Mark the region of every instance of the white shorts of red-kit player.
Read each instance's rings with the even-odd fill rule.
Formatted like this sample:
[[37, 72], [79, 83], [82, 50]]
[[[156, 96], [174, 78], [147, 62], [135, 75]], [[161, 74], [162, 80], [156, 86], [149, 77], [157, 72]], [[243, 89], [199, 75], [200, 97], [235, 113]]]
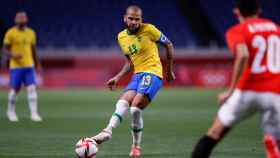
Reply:
[[230, 127], [236, 123], [249, 117], [258, 112], [261, 114], [261, 126], [265, 134], [270, 134], [279, 139], [280, 139], [280, 94], [271, 92], [259, 92], [247, 90], [242, 90], [236, 89], [232, 95], [221, 107], [218, 113], [218, 117], [225, 126]]

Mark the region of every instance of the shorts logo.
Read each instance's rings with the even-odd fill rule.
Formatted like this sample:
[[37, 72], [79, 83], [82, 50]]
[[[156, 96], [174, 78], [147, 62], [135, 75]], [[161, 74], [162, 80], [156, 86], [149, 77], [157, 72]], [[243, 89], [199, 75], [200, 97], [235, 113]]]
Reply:
[[151, 85], [151, 79], [152, 79], [151, 75], [146, 75], [144, 76], [143, 77], [141, 82], [141, 86], [147, 87]]

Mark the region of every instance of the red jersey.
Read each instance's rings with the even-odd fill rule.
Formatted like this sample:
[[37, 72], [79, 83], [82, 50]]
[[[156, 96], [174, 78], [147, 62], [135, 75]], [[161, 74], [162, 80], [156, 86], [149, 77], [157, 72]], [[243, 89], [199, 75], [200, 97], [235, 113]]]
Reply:
[[238, 24], [230, 28], [229, 29], [226, 34], [226, 38], [228, 46], [233, 54], [237, 53], [236, 52], [236, 45], [242, 43], [246, 44], [249, 52], [249, 61], [246, 67], [241, 76], [236, 88], [243, 90], [249, 90], [263, 92], [269, 92], [280, 93], [280, 29], [278, 25], [267, 19], [255, 18], [249, 18], [244, 23]]

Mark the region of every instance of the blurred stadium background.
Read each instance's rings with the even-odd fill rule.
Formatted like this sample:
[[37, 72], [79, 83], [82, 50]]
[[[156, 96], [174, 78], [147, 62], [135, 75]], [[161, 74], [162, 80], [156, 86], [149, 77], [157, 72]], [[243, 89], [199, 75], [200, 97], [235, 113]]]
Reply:
[[[217, 110], [215, 96], [221, 89], [211, 89], [224, 87], [230, 82], [232, 58], [225, 45], [224, 34], [227, 28], [237, 22], [232, 14], [233, 0], [118, 0], [2, 0], [0, 8], [0, 33], [2, 38], [7, 28], [12, 26], [15, 13], [19, 10], [25, 10], [29, 16], [29, 25], [37, 31], [39, 53], [43, 64], [43, 72], [39, 82], [41, 88], [39, 102], [40, 109], [45, 121], [39, 124], [29, 122], [29, 115], [25, 105], [24, 97], [20, 96], [17, 107], [18, 107], [20, 122], [15, 125], [8, 122], [5, 115], [7, 93], [4, 89], [0, 91], [0, 158], [32, 157], [37, 158], [65, 158], [73, 157], [73, 144], [81, 137], [95, 134], [104, 126], [114, 108], [114, 103], [121, 91], [111, 92], [103, 90], [105, 81], [118, 72], [124, 61], [117, 44], [116, 39], [117, 33], [124, 28], [122, 17], [127, 6], [133, 4], [139, 5], [143, 9], [145, 22], [154, 24], [171, 39], [175, 46], [175, 72], [178, 79], [171, 85], [177, 88], [167, 88], [160, 92], [152, 107], [145, 111], [145, 126], [144, 157], [173, 158], [185, 158], [198, 138], [208, 127]], [[245, 126], [240, 126], [215, 152], [214, 158], [259, 158], [264, 157], [261, 140], [261, 135], [256, 121], [248, 121]], [[130, 145], [129, 126], [127, 121], [117, 130], [113, 140], [103, 147], [98, 156], [102, 158], [126, 157]], [[280, 0], [261, 0], [263, 8], [263, 15], [280, 23]], [[0, 73], [0, 87], [7, 87], [9, 81], [7, 71], [3, 63]], [[126, 84], [129, 77], [121, 81], [120, 87]], [[71, 91], [73, 87], [76, 91]]]
[[[70, 0], [66, 1], [62, 0], [57, 1], [53, 0], [44, 1], [28, 0], [10, 0], [1, 2], [0, 18], [1, 30], [1, 38], [7, 28], [13, 25], [13, 19], [16, 11], [21, 10], [27, 11], [30, 19], [29, 25], [37, 31], [39, 52], [43, 63], [44, 71], [42, 78], [42, 86], [47, 88], [58, 87], [102, 87], [105, 79], [107, 79], [119, 70], [123, 58], [118, 47], [116, 40], [117, 33], [124, 28], [122, 18], [125, 8], [131, 4], [136, 4], [142, 7], [144, 12], [144, 22], [153, 23], [165, 33], [173, 42], [176, 48], [175, 61], [175, 70], [178, 79], [173, 85], [182, 86], [189, 86], [218, 87], [225, 86], [229, 81], [231, 55], [225, 47], [224, 34], [226, 29], [236, 21], [232, 13], [233, 0], [224, 1], [218, 0], [209, 1], [207, 0], [178, 0], [174, 1], [170, 0], [137, 1], [121, 0], [83, 0], [78, 3], [74, 0]], [[280, 18], [279, 14], [280, 2], [276, 0], [262, 1], [264, 16], [280, 22]], [[2, 74], [0, 80], [0, 85], [7, 85], [8, 81], [7, 75]]]

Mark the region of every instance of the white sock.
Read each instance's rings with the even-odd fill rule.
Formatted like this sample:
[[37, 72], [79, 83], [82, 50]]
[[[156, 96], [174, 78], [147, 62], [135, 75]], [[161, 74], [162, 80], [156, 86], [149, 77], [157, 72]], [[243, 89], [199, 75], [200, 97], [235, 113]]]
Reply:
[[132, 107], [131, 106], [130, 111], [132, 118], [132, 124], [131, 122], [132, 129], [132, 133], [131, 131], [132, 135], [133, 141], [133, 146], [138, 147], [140, 147], [142, 139], [143, 128], [144, 124], [143, 125], [142, 110], [140, 108], [136, 107]]
[[15, 112], [15, 106], [17, 98], [15, 90], [14, 91], [13, 89], [9, 91], [8, 98], [8, 107], [7, 112]]
[[27, 95], [29, 106], [30, 112], [33, 116], [33, 114], [38, 114], [37, 96], [36, 87], [33, 85], [29, 86], [27, 88]]
[[127, 112], [129, 108], [129, 103], [125, 100], [119, 100], [116, 105], [116, 109], [109, 122], [109, 123], [105, 129], [110, 131], [111, 133], [112, 131], [112, 129], [118, 127], [118, 126], [122, 121], [123, 117]]

